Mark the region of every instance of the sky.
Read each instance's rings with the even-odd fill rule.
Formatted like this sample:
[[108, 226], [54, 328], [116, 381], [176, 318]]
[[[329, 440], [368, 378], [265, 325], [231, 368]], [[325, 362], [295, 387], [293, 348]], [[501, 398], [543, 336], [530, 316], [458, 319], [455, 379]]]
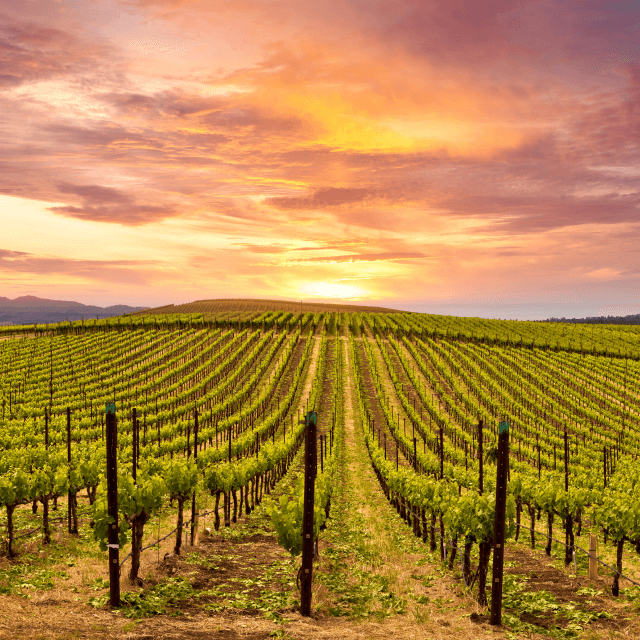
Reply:
[[428, 313], [526, 319], [640, 312], [640, 11], [638, 0], [603, 2], [592, 0], [495, 1], [459, 0], [231, 0], [0, 0], [0, 296], [34, 295], [98, 305], [155, 306], [218, 298], [254, 298], [363, 303]]

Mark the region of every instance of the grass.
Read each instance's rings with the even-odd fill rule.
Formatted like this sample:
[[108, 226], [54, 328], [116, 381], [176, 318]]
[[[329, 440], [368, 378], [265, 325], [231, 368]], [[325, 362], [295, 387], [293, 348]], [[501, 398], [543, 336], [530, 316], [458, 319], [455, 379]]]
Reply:
[[[170, 578], [166, 581], [142, 592], [125, 592], [121, 594], [122, 607], [119, 609], [126, 618], [139, 618], [168, 613], [167, 609], [168, 605], [190, 597], [194, 597], [198, 595], [193, 589], [187, 580], [181, 577]], [[96, 608], [105, 606], [109, 601], [109, 594], [90, 598], [88, 603]]]
[[[449, 616], [463, 605], [458, 597], [454, 597], [443, 588], [442, 579], [446, 573], [438, 561], [412, 532], [386, 500], [372, 471], [358, 425], [354, 425], [353, 392], [352, 388], [346, 393], [349, 399], [347, 413], [350, 424], [346, 429], [347, 434], [336, 488], [332, 501], [332, 509], [326, 532], [322, 537], [321, 560], [314, 579], [326, 589], [318, 589], [317, 612], [359, 621], [373, 620], [377, 622], [408, 614], [415, 623], [421, 625], [433, 622], [433, 612]], [[456, 614], [455, 623], [460, 619]]]
[[[560, 603], [554, 595], [545, 590], [530, 591], [526, 589], [527, 580], [513, 575], [505, 575], [503, 585], [503, 624], [513, 632], [528, 633], [536, 633], [552, 638], [578, 638], [584, 631], [584, 626], [598, 619], [609, 619], [613, 617], [610, 613], [601, 611], [597, 612], [588, 611], [576, 603]], [[528, 623], [522, 620], [523, 615], [540, 619], [541, 624]], [[598, 594], [596, 590], [586, 588], [576, 595]]]

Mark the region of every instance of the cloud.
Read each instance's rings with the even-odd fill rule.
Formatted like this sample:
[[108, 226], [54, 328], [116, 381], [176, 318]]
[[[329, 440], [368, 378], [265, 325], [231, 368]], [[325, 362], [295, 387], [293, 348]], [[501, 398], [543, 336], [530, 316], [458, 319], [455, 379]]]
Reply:
[[56, 185], [61, 193], [78, 195], [84, 200], [84, 206], [56, 206], [47, 208], [52, 212], [70, 217], [97, 222], [115, 223], [124, 225], [135, 226], [158, 222], [175, 215], [174, 209], [169, 206], [158, 206], [135, 204], [133, 197], [117, 189], [95, 185], [77, 185], [63, 182]]
[[262, 245], [242, 243], [232, 243], [232, 246], [237, 246], [242, 247], [243, 250], [251, 253], [266, 254], [279, 254], [284, 253], [291, 250], [286, 247], [281, 246], [277, 245]]
[[91, 280], [132, 285], [145, 285], [149, 280], [144, 268], [154, 267], [154, 263], [149, 261], [114, 260], [80, 260], [65, 258], [39, 256], [24, 252], [0, 249], [0, 273], [27, 274], [33, 276], [62, 275]]
[[363, 261], [367, 262], [390, 261], [408, 261], [432, 257], [420, 252], [382, 252], [380, 253], [349, 254], [336, 256], [306, 258], [299, 260], [295, 262], [322, 263], [358, 262]]
[[[475, 115], [504, 117], [519, 113], [527, 101], [544, 109], [535, 118], [559, 116], [549, 100], [549, 85], [536, 78], [527, 85], [513, 84], [508, 77], [491, 78], [490, 92], [481, 77], [473, 81], [464, 75], [455, 77], [462, 89], [442, 88], [443, 77], [418, 52], [395, 51], [382, 63], [369, 57], [370, 49], [357, 54], [345, 43], [323, 41], [320, 31], [312, 31], [301, 48], [295, 40], [271, 43], [264, 59], [218, 77], [212, 87], [236, 82], [242, 91], [208, 97], [177, 86], [150, 93], [129, 90], [125, 82], [119, 90], [102, 91], [100, 85], [89, 95], [107, 109], [110, 117], [93, 123], [89, 117], [76, 123], [56, 112], [39, 124], [38, 147], [15, 146], [15, 159], [31, 157], [32, 174], [25, 173], [22, 191], [39, 198], [84, 194], [59, 188], [63, 174], [75, 183], [88, 163], [107, 165], [120, 174], [136, 175], [145, 186], [144, 195], [119, 191], [120, 202], [88, 198], [53, 209], [58, 213], [90, 220], [111, 220], [124, 224], [142, 224], [199, 211], [217, 213], [240, 222], [268, 220], [273, 214], [247, 200], [247, 196], [262, 195], [264, 205], [283, 214], [271, 222], [302, 221], [306, 211], [327, 212], [325, 220], [379, 231], [421, 224], [415, 210], [440, 210], [440, 215], [496, 217], [496, 231], [504, 229], [504, 215], [525, 221], [519, 230], [537, 229], [539, 215], [545, 218], [543, 197], [537, 207], [531, 191], [568, 193], [590, 173], [582, 165], [593, 159], [583, 148], [590, 131], [604, 121], [622, 130], [621, 115], [633, 107], [633, 90], [621, 105], [617, 93], [593, 99], [585, 112], [577, 96], [572, 105], [577, 110], [570, 127], [587, 129], [580, 136], [540, 129], [521, 144], [483, 160], [451, 156], [443, 149], [384, 152], [329, 147], [316, 142], [317, 134], [326, 126], [340, 127], [304, 105], [321, 103], [330, 111], [333, 103], [322, 103], [324, 95], [347, 95], [346, 103], [333, 105], [357, 119], [402, 116], [423, 112], [426, 120], [446, 110], [458, 118], [472, 104], [484, 105]], [[499, 26], [494, 42], [507, 47], [509, 30], [502, 23], [511, 3], [499, 3], [486, 7], [467, 2], [442, 3], [378, 2], [363, 17], [362, 30], [374, 50], [415, 17], [432, 18], [432, 27], [466, 34], [471, 19], [480, 33], [469, 33], [478, 44], [490, 37], [490, 29]], [[198, 3], [187, 3], [185, 10], [205, 12], [208, 21], [220, 11]], [[238, 13], [260, 13], [260, 3], [246, 2], [237, 6]], [[503, 192], [517, 181], [523, 186], [524, 199]], [[0, 191], [20, 189], [6, 176]], [[235, 191], [234, 201], [216, 208], [226, 194]], [[334, 94], [316, 88], [321, 84], [336, 85]], [[626, 73], [630, 87], [638, 83], [632, 69]], [[303, 92], [300, 104], [287, 102], [299, 90]], [[65, 172], [59, 169], [61, 144], [64, 148]], [[418, 63], [431, 71], [423, 77], [416, 73]], [[38, 39], [49, 42], [57, 35], [43, 32]], [[609, 177], [613, 192], [622, 179]], [[598, 150], [604, 147], [595, 139], [590, 145]], [[296, 3], [282, 3], [285, 12]], [[616, 113], [602, 118], [611, 107]], [[495, 114], [482, 111], [496, 106]], [[469, 99], [457, 99], [467, 91]]]
[[45, 123], [43, 127], [48, 134], [66, 145], [72, 144], [83, 148], [84, 153], [90, 153], [94, 150], [106, 156], [123, 151], [117, 144], [126, 144], [130, 147], [136, 145], [143, 148], [155, 147], [161, 150], [162, 142], [156, 138], [146, 136], [139, 131], [116, 124], [107, 124], [101, 123], [99, 127], [82, 127], [62, 122]]
[[145, 116], [151, 114], [156, 115], [160, 115], [160, 105], [156, 96], [136, 93], [120, 92], [98, 93], [97, 98], [101, 101], [110, 105], [119, 113], [140, 116]]
[[[361, 14], [359, 29], [371, 39], [384, 43], [391, 55], [399, 50], [426, 59], [436, 67], [446, 66], [451, 72], [464, 71], [482, 76], [495, 76], [507, 70], [537, 70], [543, 65], [548, 77], [563, 70], [570, 63], [574, 71], [594, 73], [599, 67], [619, 61], [630, 62], [636, 57], [637, 41], [629, 24], [637, 12], [637, 4], [632, 0], [615, 4], [592, 0], [570, 0], [560, 3], [552, 3], [541, 0], [514, 3], [510, 0], [499, 0], [489, 3], [466, 0], [379, 0], [369, 5], [369, 10], [364, 13], [358, 0], [350, 0], [348, 4]], [[522, 76], [513, 75], [516, 91], [525, 94], [528, 90]]]
[[69, 217], [96, 222], [114, 223], [131, 226], [136, 226], [158, 222], [173, 216], [175, 212], [165, 207], [135, 205], [124, 208], [118, 207], [94, 207], [88, 206], [82, 207], [64, 206], [48, 207], [52, 212]]
[[67, 30], [43, 26], [34, 21], [16, 19], [4, 13], [0, 13], [0, 89], [7, 90], [21, 85], [65, 76], [74, 78], [79, 74], [90, 74], [94, 72], [97, 60], [105, 57], [111, 52], [111, 48], [105, 45], [89, 44]]
[[61, 193], [70, 193], [82, 196], [88, 201], [93, 202], [120, 203], [128, 203], [132, 201], [131, 197], [116, 189], [108, 187], [104, 187], [96, 185], [78, 185], [62, 182], [55, 185]]
[[323, 239], [317, 240], [313, 246], [297, 247], [295, 251], [307, 251], [330, 250], [343, 250], [346, 248], [355, 248], [359, 246], [365, 246], [371, 241], [365, 238], [350, 237], [346, 238], [339, 238]]
[[324, 208], [349, 204], [362, 201], [373, 196], [375, 192], [370, 191], [362, 188], [336, 188], [330, 187], [317, 190], [314, 194], [308, 197], [297, 197], [281, 198], [275, 197], [266, 199], [267, 203], [279, 208], [290, 209]]
[[596, 269], [585, 273], [584, 277], [591, 280], [602, 281], [613, 281], [618, 279], [625, 274], [619, 269], [616, 269], [607, 267], [607, 268]]
[[627, 222], [637, 222], [640, 218], [640, 192], [624, 195], [612, 193], [594, 197], [569, 195], [526, 197], [509, 197], [503, 198], [496, 196], [487, 199], [471, 196], [457, 200], [444, 201], [440, 204], [453, 214], [462, 215], [462, 206], [473, 207], [479, 213], [490, 213], [495, 219], [485, 226], [481, 226], [478, 230], [523, 235], [568, 227], [593, 224], [618, 225]]
[[0, 260], [8, 260], [19, 259], [24, 256], [28, 256], [29, 254], [25, 252], [15, 251], [0, 249]]
[[[275, 113], [264, 104], [252, 104], [251, 99], [242, 95], [214, 96], [206, 97], [174, 88], [149, 95], [124, 92], [111, 92], [99, 94], [97, 99], [111, 106], [118, 114], [139, 119], [144, 118], [146, 124], [152, 124], [162, 131], [167, 130], [169, 124], [176, 126], [193, 125], [199, 130], [195, 136], [189, 132], [181, 132], [181, 135], [190, 135], [194, 141], [222, 142], [239, 136], [245, 139], [257, 139], [266, 135], [283, 138], [293, 134], [303, 134], [307, 126], [302, 119], [291, 116], [282, 116]], [[169, 129], [174, 136], [177, 131]]]

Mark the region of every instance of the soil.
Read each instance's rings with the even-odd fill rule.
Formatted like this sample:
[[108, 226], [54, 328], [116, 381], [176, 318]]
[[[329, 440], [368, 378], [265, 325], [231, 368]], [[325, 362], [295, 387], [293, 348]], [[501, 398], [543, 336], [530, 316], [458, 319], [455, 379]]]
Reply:
[[[640, 616], [636, 615], [629, 616], [630, 608], [627, 602], [622, 598], [614, 598], [610, 595], [611, 581], [609, 577], [600, 576], [597, 580], [591, 581], [588, 576], [572, 574], [554, 567], [552, 560], [540, 550], [531, 550], [520, 543], [505, 545], [505, 563], [513, 562], [517, 566], [505, 568], [505, 574], [520, 576], [527, 579], [527, 592], [536, 592], [545, 591], [553, 595], [560, 604], [572, 604], [589, 613], [610, 613], [612, 617], [593, 620], [588, 627], [591, 632], [607, 637], [606, 631], [622, 631], [629, 637], [640, 638]], [[520, 620], [548, 629], [559, 623], [552, 615], [535, 615], [520, 613]], [[592, 595], [580, 595], [576, 592], [582, 588], [590, 588], [598, 592]]]

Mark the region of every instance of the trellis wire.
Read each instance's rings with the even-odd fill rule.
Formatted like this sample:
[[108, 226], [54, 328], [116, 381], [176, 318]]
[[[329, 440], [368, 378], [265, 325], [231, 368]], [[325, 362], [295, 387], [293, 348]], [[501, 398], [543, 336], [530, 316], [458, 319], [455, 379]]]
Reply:
[[[579, 546], [574, 544], [572, 547], [573, 550], [574, 564], [576, 568], [576, 574], [577, 572], [577, 565], [575, 555], [575, 548], [581, 551], [590, 558], [594, 558], [598, 562], [602, 564], [613, 571], [618, 574], [618, 576], [631, 582], [635, 585], [640, 586], [640, 584], [634, 580], [624, 575], [616, 569], [607, 564], [596, 556], [593, 556], [585, 550]], [[571, 547], [563, 542], [551, 537], [551, 540], [566, 547]], [[535, 533], [535, 531], [525, 525], [521, 524], [519, 526]]]
[[[177, 527], [176, 527], [163, 537], [141, 549], [141, 553], [149, 548], [154, 547], [158, 544], [166, 539], [177, 531]], [[120, 563], [120, 569], [124, 563], [132, 554], [130, 551]], [[207, 511], [203, 512], [198, 516], [205, 516], [213, 513], [213, 509], [212, 511]], [[191, 523], [191, 519], [190, 519], [183, 523], [183, 528], [186, 528]]]

